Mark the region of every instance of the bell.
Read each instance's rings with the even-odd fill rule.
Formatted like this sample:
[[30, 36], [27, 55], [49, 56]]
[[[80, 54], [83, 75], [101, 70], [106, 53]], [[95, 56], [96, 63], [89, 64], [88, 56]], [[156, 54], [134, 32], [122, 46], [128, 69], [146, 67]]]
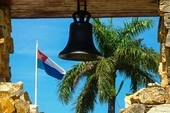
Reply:
[[[73, 13], [73, 17], [74, 21], [75, 22], [71, 23], [70, 28], [69, 39], [67, 44], [63, 51], [62, 50], [59, 54], [59, 57], [62, 59], [68, 60], [83, 61], [88, 61], [97, 60], [101, 59], [101, 55], [100, 54], [95, 47], [93, 42], [92, 35], [92, 25], [87, 21], [89, 21], [89, 17], [85, 22], [84, 19], [84, 13], [88, 13], [86, 14], [89, 15], [89, 13], [83, 11], [81, 12], [82, 11], [78, 12], [77, 12]], [[80, 20], [78, 21], [77, 22], [76, 17], [77, 13], [78, 13], [78, 16], [80, 16]]]

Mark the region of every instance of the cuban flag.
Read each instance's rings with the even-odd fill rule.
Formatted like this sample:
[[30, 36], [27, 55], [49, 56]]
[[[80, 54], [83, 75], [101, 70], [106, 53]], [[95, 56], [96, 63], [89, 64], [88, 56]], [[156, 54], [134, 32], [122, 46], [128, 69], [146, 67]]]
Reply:
[[43, 54], [39, 49], [37, 54], [38, 58], [38, 68], [45, 70], [46, 73], [51, 76], [60, 80], [61, 80], [66, 73], [67, 72], [52, 60], [44, 54]]

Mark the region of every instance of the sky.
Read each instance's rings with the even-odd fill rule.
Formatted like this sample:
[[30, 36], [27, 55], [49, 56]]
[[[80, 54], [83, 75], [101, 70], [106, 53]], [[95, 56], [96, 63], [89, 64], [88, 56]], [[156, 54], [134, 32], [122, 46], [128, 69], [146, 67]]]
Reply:
[[[80, 63], [73, 61], [63, 60], [58, 57], [59, 52], [63, 50], [67, 43], [69, 35], [69, 28], [74, 19], [70, 18], [65, 18], [49, 19], [12, 19], [12, 31], [11, 36], [14, 40], [14, 53], [10, 55], [10, 63], [12, 76], [10, 80], [14, 83], [21, 81], [23, 81], [24, 91], [27, 91], [32, 102], [34, 105], [34, 99], [35, 65], [35, 60], [36, 42], [38, 39], [38, 46], [39, 50], [45, 54], [53, 60], [64, 69], [67, 71], [71, 69], [74, 64]], [[38, 94], [37, 103], [39, 108], [39, 112], [50, 113], [75, 113], [73, 108], [75, 107], [74, 102], [77, 96], [81, 90], [81, 87], [77, 89], [75, 94], [73, 98], [67, 106], [59, 100], [58, 93], [58, 86], [61, 81], [54, 78], [46, 74], [44, 70], [38, 69]], [[158, 52], [160, 47], [157, 39], [158, 17], [146, 17], [154, 20], [155, 24], [153, 28], [141, 34], [138, 38], [144, 38], [144, 42], [148, 47], [152, 47], [154, 49]], [[125, 79], [125, 83], [121, 91], [116, 100], [116, 113], [119, 113], [120, 109], [124, 108], [124, 100], [125, 94], [130, 92], [129, 85], [129, 81]], [[93, 113], [107, 113], [107, 104], [101, 104], [97, 102]], [[123, 25], [123, 21], [127, 21], [132, 18], [115, 18], [113, 23], [115, 27], [119, 27]], [[117, 76], [117, 87], [124, 78], [118, 77]], [[105, 18], [101, 21], [105, 22], [109, 19]], [[80, 84], [80, 86], [82, 85], [84, 84]]]

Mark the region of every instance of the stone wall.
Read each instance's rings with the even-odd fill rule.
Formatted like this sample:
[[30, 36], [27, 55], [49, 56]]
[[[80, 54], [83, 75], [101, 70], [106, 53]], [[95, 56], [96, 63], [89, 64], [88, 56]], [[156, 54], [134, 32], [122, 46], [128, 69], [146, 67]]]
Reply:
[[9, 82], [11, 78], [11, 67], [9, 66], [10, 54], [14, 52], [13, 41], [12, 37], [11, 36], [12, 29], [11, 24], [10, 10], [5, 6], [0, 6], [0, 78], [4, 78], [6, 79], [4, 80]]
[[170, 87], [168, 84], [166, 87], [162, 87], [162, 86], [156, 84], [150, 83], [147, 88], [144, 88], [140, 90], [133, 94], [127, 95], [125, 98], [125, 109], [123, 109], [119, 112], [122, 113], [170, 113]]
[[170, 0], [160, 0], [159, 2], [159, 6], [158, 10], [160, 13], [160, 18], [158, 30], [158, 41], [160, 44], [160, 61], [159, 70], [159, 74], [161, 78], [161, 86], [165, 87], [166, 85], [170, 85]]
[[31, 104], [31, 101], [27, 92], [24, 92], [23, 87], [23, 83], [21, 82], [14, 83], [6, 82], [0, 82], [0, 113], [38, 113], [38, 106], [34, 105]]

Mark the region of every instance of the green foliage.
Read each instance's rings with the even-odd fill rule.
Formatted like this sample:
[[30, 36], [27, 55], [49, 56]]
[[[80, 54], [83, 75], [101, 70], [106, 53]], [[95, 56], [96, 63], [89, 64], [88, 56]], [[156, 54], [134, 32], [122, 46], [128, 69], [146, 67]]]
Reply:
[[77, 113], [88, 113], [89, 111], [93, 111], [94, 107], [94, 103], [96, 102], [95, 98], [96, 98], [98, 92], [97, 85], [96, 87], [97, 82], [96, 75], [94, 74], [90, 76], [89, 76], [86, 83], [85, 84], [85, 85], [82, 91], [79, 95], [76, 102], [75, 101], [76, 108], [75, 106], [76, 112]]
[[85, 78], [85, 84], [82, 90], [78, 96], [75, 102], [75, 109], [76, 113], [87, 113], [93, 110], [97, 98], [102, 103], [110, 102], [109, 99], [117, 96], [123, 86], [124, 81], [122, 81], [119, 87], [116, 93], [115, 85], [116, 77], [116, 73], [119, 72], [118, 76], [122, 76], [125, 78], [130, 79], [131, 82], [130, 87], [132, 92], [136, 91], [140, 87], [145, 85], [150, 82], [154, 82], [158, 67], [159, 61], [159, 54], [151, 48], [146, 47], [141, 41], [145, 39], [141, 39], [135, 38], [140, 34], [153, 27], [154, 23], [152, 20], [146, 19], [132, 18], [132, 20], [128, 22], [124, 22], [124, 27], [114, 28], [113, 19], [109, 19], [108, 25], [101, 22], [99, 18], [94, 18], [92, 22], [94, 31], [93, 33], [98, 47], [102, 55], [103, 56], [101, 60], [95, 61], [82, 62], [76, 65], [70, 70], [66, 74], [66, 75], [60, 85], [59, 90], [59, 94], [60, 100], [66, 104], [69, 102], [72, 97], [76, 87], [81, 78]]

